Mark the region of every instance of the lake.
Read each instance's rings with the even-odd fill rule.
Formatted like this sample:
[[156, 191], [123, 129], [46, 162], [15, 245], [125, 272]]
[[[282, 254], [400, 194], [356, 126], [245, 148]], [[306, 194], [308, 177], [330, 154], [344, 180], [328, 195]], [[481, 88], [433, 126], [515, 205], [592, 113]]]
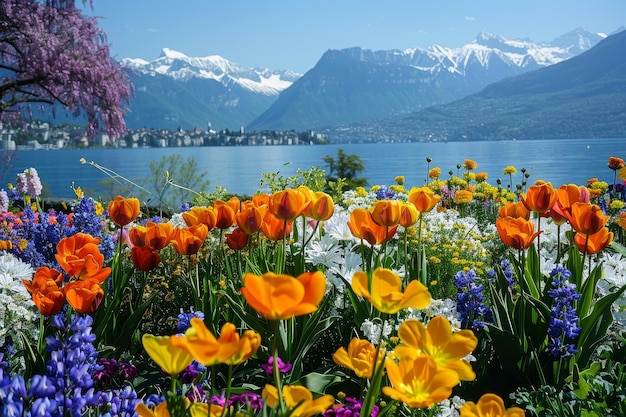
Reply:
[[79, 163], [81, 158], [94, 162], [134, 181], [150, 176], [149, 161], [160, 160], [163, 155], [177, 153], [186, 159], [192, 155], [198, 163], [200, 171], [205, 172], [211, 183], [209, 192], [219, 185], [236, 194], [252, 194], [258, 190], [262, 172], [278, 172], [286, 176], [294, 174], [298, 168], [305, 170], [313, 166], [329, 169], [322, 159], [327, 155], [335, 158], [340, 147], [348, 154], [358, 154], [364, 162], [365, 170], [362, 176], [366, 177], [369, 185], [391, 185], [398, 174], [405, 177], [407, 187], [423, 185], [426, 177], [428, 157], [433, 158], [430, 167], [441, 167], [443, 179], [448, 177], [448, 171], [457, 172], [456, 164], [463, 164], [464, 159], [472, 159], [479, 164], [475, 172], [488, 172], [490, 184], [495, 184], [497, 178], [502, 178], [505, 185], [509, 182], [502, 172], [507, 165], [514, 165], [518, 171], [513, 184], [521, 182], [520, 168], [526, 168], [530, 175], [529, 183], [539, 179], [550, 181], [556, 186], [566, 183], [585, 184], [588, 178], [595, 177], [612, 183], [614, 173], [606, 166], [609, 156], [625, 158], [625, 138], [605, 139], [596, 138], [494, 142], [447, 142], [352, 144], [342, 144], [307, 146], [265, 146], [117, 149], [52, 150], [18, 151], [3, 179], [0, 188], [5, 188], [8, 182], [14, 183], [17, 173], [31, 167], [35, 167], [51, 198], [73, 198], [72, 182], [94, 197], [104, 192], [97, 184], [107, 176], [91, 165]]

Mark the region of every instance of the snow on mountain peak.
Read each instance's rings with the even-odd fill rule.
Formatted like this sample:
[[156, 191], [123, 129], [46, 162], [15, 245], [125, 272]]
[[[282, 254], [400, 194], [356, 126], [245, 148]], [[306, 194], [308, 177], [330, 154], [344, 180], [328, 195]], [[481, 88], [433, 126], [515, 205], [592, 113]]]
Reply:
[[178, 80], [185, 81], [195, 77], [215, 80], [228, 87], [234, 83], [249, 91], [272, 96], [277, 95], [296, 81], [301, 75], [288, 70], [282, 71], [274, 71], [264, 68], [251, 69], [240, 66], [218, 55], [213, 55], [202, 57], [190, 57], [180, 52], [167, 48], [163, 48], [159, 57], [151, 62], [140, 59], [124, 58], [121, 64], [143, 74], [150, 75], [161, 74]]
[[164, 57], [174, 59], [184, 59], [188, 57], [184, 54], [180, 52], [167, 48], [163, 48], [160, 57]]

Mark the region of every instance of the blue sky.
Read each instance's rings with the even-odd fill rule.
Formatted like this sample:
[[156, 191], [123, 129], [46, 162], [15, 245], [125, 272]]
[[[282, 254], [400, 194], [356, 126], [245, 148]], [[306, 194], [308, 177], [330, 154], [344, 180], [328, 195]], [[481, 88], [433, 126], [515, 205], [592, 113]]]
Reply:
[[458, 47], [471, 42], [481, 30], [512, 39], [530, 38], [535, 41], [549, 41], [578, 27], [594, 32], [610, 33], [626, 24], [626, 0], [529, 0], [523, 1], [415, 0], [379, 1], [369, 0], [270, 0], [242, 1], [182, 0], [174, 1], [152, 0], [95, 0], [93, 9], [87, 14], [100, 16], [99, 24], [107, 32], [112, 54], [117, 59], [127, 57], [151, 60], [158, 57], [162, 48], [170, 48], [191, 56], [219, 55], [245, 67], [266, 67], [273, 70], [288, 69], [303, 73], [312, 68], [326, 50], [357, 46], [374, 50], [403, 49], [414, 47], [425, 48], [434, 44], [450, 47]]

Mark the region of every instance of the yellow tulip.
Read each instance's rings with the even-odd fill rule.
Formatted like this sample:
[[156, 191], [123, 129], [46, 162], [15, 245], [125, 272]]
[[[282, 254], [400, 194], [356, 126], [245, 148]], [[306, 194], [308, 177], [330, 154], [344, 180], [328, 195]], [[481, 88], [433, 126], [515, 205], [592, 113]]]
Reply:
[[402, 282], [399, 276], [389, 269], [379, 267], [374, 270], [371, 282], [371, 294], [368, 285], [368, 277], [364, 272], [360, 271], [356, 272], [352, 280], [352, 289], [358, 295], [366, 299], [377, 309], [381, 312], [391, 314], [395, 314], [400, 310], [410, 307], [420, 309], [426, 308], [430, 304], [431, 296], [427, 289], [421, 282], [414, 280], [409, 283], [403, 293], [402, 288]]
[[440, 195], [435, 195], [431, 189], [427, 187], [413, 187], [409, 192], [408, 199], [410, 203], [414, 204], [417, 210], [421, 213], [430, 212], [439, 201], [440, 201], [441, 197]]
[[426, 326], [417, 320], [410, 319], [403, 322], [398, 331], [398, 335], [403, 343], [394, 348], [394, 354], [401, 359], [408, 358], [413, 359], [420, 355], [427, 355], [433, 358], [438, 365], [457, 372], [460, 380], [473, 381], [476, 376], [469, 362], [463, 359], [477, 347], [477, 339], [472, 331], [467, 329], [453, 332], [449, 321], [444, 316], [435, 316]]
[[232, 365], [238, 364], [243, 362], [252, 356], [259, 349], [261, 338], [259, 334], [251, 330], [246, 330], [241, 338], [237, 332], [233, 323], [226, 323], [222, 326], [220, 337], [216, 338], [206, 326], [202, 320], [194, 317], [190, 321], [191, 326], [181, 338], [181, 336], [173, 337], [172, 341], [172, 345], [190, 355], [197, 361], [205, 366], [209, 366], [221, 363]]
[[442, 401], [450, 396], [453, 387], [459, 383], [457, 372], [444, 368], [439, 368], [436, 363], [431, 357], [423, 355], [412, 359], [406, 359], [396, 362], [392, 359], [387, 359], [384, 364], [392, 387], [386, 386], [381, 389], [383, 393], [395, 400], [401, 401], [412, 408], [426, 408]]
[[156, 336], [149, 334], [142, 335], [142, 343], [146, 351], [149, 355], [164, 371], [170, 375], [177, 375], [185, 369], [193, 360], [192, 356], [172, 344], [172, 339], [178, 336]]
[[460, 408], [460, 417], [524, 417], [525, 413], [524, 410], [518, 407], [513, 407], [506, 410], [503, 400], [496, 394], [487, 393], [487, 394], [482, 395], [477, 404], [469, 400]]
[[[329, 408], [333, 404], [334, 400], [333, 395], [327, 395], [314, 399], [312, 394], [306, 387], [294, 385], [293, 386], [285, 385], [282, 390], [283, 397], [285, 404], [290, 411], [289, 415], [295, 417], [309, 417], [317, 414], [321, 414]], [[276, 387], [268, 384], [264, 388], [262, 394], [263, 399], [270, 408], [275, 408], [279, 405], [278, 392]]]
[[374, 203], [371, 212], [372, 220], [380, 226], [391, 227], [398, 225], [400, 214], [400, 202], [396, 200], [379, 200]]
[[349, 369], [353, 370], [358, 377], [371, 379], [375, 363], [377, 367], [383, 362], [385, 354], [384, 350], [379, 350], [367, 340], [363, 340], [355, 337], [350, 341], [347, 351], [344, 347], [340, 347], [333, 356], [334, 362]]

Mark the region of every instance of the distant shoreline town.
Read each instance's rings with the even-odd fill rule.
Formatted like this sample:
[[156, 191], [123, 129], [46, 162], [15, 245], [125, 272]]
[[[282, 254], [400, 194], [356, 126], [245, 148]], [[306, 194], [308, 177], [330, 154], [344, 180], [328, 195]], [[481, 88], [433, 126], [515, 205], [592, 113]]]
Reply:
[[237, 131], [227, 129], [218, 131], [214, 130], [209, 127], [205, 130], [197, 128], [186, 130], [181, 128], [174, 130], [145, 128], [141, 129], [129, 129], [117, 141], [112, 141], [106, 133], [98, 133], [93, 139], [86, 136], [84, 127], [72, 125], [51, 126], [48, 122], [27, 124], [23, 127], [8, 127], [0, 125], [0, 150], [47, 150], [89, 148], [157, 148], [180, 147], [217, 146], [265, 146], [288, 145], [314, 145], [329, 144], [326, 135], [312, 131], [297, 132], [293, 131], [275, 131], [245, 132], [243, 127]]

